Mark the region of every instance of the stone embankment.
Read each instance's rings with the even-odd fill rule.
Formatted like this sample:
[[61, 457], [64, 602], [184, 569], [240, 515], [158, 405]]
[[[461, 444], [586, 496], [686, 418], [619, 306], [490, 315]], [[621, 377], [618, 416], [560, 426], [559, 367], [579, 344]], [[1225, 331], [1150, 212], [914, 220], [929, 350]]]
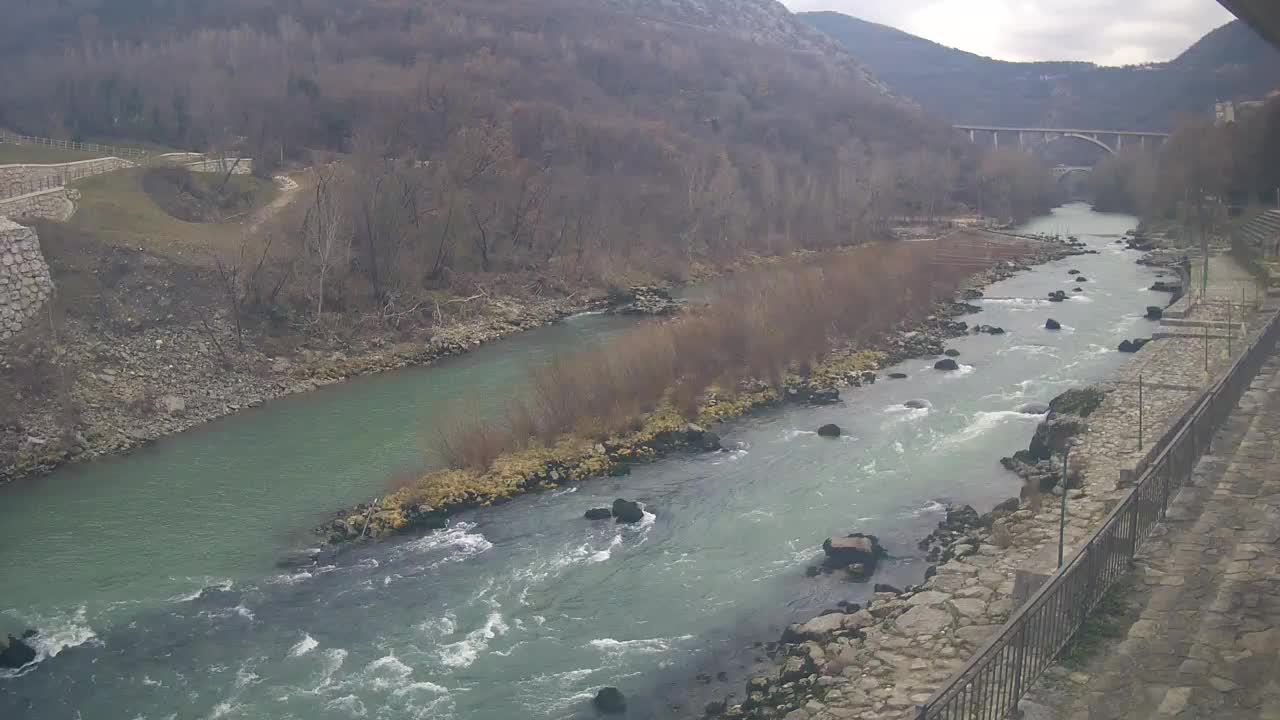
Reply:
[[46, 189], [73, 181], [133, 166], [132, 162], [116, 157], [108, 157], [96, 159], [56, 164], [16, 164], [0, 165], [0, 198], [6, 198]]
[[[776, 674], [751, 679], [744, 698], [729, 698], [707, 708], [708, 714], [745, 718], [905, 720], [916, 717], [916, 706], [924, 703], [988, 641], [1009, 616], [1057, 566], [1060, 495], [1066, 493], [1065, 554], [1069, 557], [1090, 536], [1145, 462], [1154, 441], [1179, 418], [1216, 373], [1229, 365], [1228, 338], [1166, 338], [1147, 343], [1115, 380], [1087, 391], [1060, 397], [1030, 448], [1014, 456], [1030, 486], [983, 517], [968, 509], [950, 509], [947, 518], [929, 540], [931, 565], [923, 582], [902, 592], [881, 586], [865, 609], [850, 605], [788, 629], [784, 643], [774, 646], [781, 662]], [[1225, 295], [1240, 296], [1229, 280], [1238, 276], [1230, 258], [1214, 257], [1210, 277], [1228, 278], [1227, 284], [1188, 310], [1188, 317], [1218, 318]], [[1067, 483], [1055, 470], [1069, 441], [1072, 447]], [[1144, 377], [1143, 408], [1139, 415], [1136, 378]], [[1237, 335], [1233, 348], [1238, 353], [1247, 342]], [[1139, 416], [1144, 428], [1143, 447], [1139, 448]]]
[[53, 285], [34, 230], [0, 217], [0, 341], [7, 340], [21, 331], [44, 304], [52, 292]]
[[15, 220], [29, 221], [39, 219], [61, 221], [69, 219], [74, 212], [75, 202], [80, 197], [77, 190], [63, 186], [60, 186], [7, 198], [0, 199], [0, 217], [6, 217]]

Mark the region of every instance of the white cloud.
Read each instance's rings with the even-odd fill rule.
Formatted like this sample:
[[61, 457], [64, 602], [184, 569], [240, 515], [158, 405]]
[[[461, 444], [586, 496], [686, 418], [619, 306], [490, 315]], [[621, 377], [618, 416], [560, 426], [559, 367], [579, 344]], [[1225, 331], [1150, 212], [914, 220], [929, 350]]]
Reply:
[[1083, 60], [1112, 65], [1167, 60], [1173, 58], [1210, 30], [1232, 20], [1232, 16], [1214, 0], [782, 0], [792, 11], [831, 10], [892, 26], [949, 46], [1005, 60]]

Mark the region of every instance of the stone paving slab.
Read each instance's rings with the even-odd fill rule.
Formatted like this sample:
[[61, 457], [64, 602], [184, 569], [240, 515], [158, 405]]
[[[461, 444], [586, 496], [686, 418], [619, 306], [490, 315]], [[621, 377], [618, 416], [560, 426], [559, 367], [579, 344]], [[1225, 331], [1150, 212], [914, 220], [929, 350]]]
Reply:
[[1171, 505], [1167, 519], [1142, 549], [1136, 563], [1137, 590], [1133, 600], [1137, 613], [1123, 640], [1109, 644], [1083, 674], [1057, 669], [1023, 701], [1028, 716], [1044, 720], [1206, 718], [1280, 720], [1280, 359], [1273, 356], [1215, 440], [1215, 455], [1203, 457], [1191, 482]]

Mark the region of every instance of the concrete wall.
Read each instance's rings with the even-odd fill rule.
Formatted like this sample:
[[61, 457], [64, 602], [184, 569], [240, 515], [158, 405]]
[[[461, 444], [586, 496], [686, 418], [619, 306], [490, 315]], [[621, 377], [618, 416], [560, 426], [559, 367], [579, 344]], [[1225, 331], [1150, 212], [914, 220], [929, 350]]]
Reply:
[[35, 231], [0, 216], [0, 341], [7, 340], [28, 325], [41, 309], [52, 293], [53, 286], [48, 267], [41, 252]]
[[27, 220], [42, 219], [64, 221], [70, 218], [75, 209], [74, 202], [79, 196], [78, 191], [64, 187], [57, 187], [52, 189], [31, 193], [10, 198], [0, 199], [0, 218], [6, 217], [18, 220]]
[[20, 164], [0, 165], [0, 199], [25, 194], [78, 179], [92, 176], [132, 166], [131, 162], [115, 157], [58, 164]]

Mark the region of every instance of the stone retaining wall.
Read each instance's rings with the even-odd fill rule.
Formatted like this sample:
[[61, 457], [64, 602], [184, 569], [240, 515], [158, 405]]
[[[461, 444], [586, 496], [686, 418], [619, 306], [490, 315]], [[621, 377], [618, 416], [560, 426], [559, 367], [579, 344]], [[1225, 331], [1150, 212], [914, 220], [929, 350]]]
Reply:
[[74, 200], [78, 198], [78, 191], [63, 186], [26, 194], [10, 198], [0, 199], [0, 218], [8, 218], [26, 220], [43, 219], [64, 221], [71, 217], [74, 210]]
[[0, 198], [22, 195], [38, 190], [46, 189], [49, 184], [64, 184], [69, 181], [92, 176], [132, 166], [131, 162], [115, 157], [56, 164], [18, 164], [0, 165]]
[[0, 217], [0, 340], [6, 340], [22, 330], [37, 313], [51, 295], [53, 286], [48, 267], [40, 250], [38, 239], [34, 230]]

